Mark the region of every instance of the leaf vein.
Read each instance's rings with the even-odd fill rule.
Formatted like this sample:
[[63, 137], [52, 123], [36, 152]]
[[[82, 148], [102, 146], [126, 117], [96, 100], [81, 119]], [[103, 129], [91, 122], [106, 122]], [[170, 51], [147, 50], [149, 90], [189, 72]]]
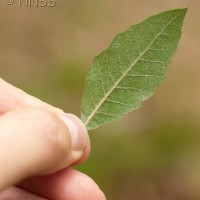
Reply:
[[112, 100], [108, 100], [110, 99], [106, 100], [108, 102], [121, 105], [127, 106], [131, 107], [132, 105], [120, 102]]
[[97, 62], [97, 67], [100, 74], [101, 79], [101, 83], [104, 95], [106, 95], [106, 91], [104, 86], [103, 77], [99, 64], [98, 60], [96, 60]]
[[91, 86], [88, 80], [87, 83], [89, 91], [90, 98], [94, 107], [95, 107], [95, 102], [93, 96], [91, 95], [92, 93]]
[[171, 51], [171, 49], [161, 49], [149, 48], [149, 50], [161, 52], [164, 52]]
[[156, 60], [144, 59], [140, 59], [140, 61], [142, 61], [154, 63], [166, 64], [166, 62]]
[[105, 116], [114, 117], [118, 117], [109, 113], [103, 112], [96, 112], [96, 114], [105, 115]]
[[125, 76], [130, 77], [134, 77], [132, 78], [137, 77], [147, 77], [145, 78], [152, 77], [159, 78], [163, 78], [163, 76], [153, 75], [148, 75], [150, 74], [144, 75], [134, 75], [128, 74]]
[[117, 89], [130, 90], [134, 90], [138, 91], [143, 92], [142, 90], [137, 88], [131, 87], [123, 87], [119, 86], [115, 88]]
[[[112, 93], [119, 84], [126, 76], [131, 70], [142, 58], [148, 51], [156, 41], [164, 32], [176, 19], [176, 18], [180, 16], [184, 11], [183, 11], [178, 14], [168, 23], [167, 23], [161, 31], [155, 37], [146, 48], [138, 57], [122, 75], [105, 95], [99, 102], [95, 108], [92, 112], [88, 117], [85, 122], [84, 122], [87, 127], [87, 125], [93, 117], [98, 111], [102, 105], [103, 105], [106, 100]], [[115, 117], [117, 116], [112, 116]]]

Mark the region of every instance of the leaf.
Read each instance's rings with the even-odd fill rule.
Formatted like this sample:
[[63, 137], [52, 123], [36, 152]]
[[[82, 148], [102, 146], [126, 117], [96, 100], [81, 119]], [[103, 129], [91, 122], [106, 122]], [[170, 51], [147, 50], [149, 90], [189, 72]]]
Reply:
[[133, 26], [125, 32], [118, 35], [111, 44], [108, 49], [104, 51], [94, 59], [91, 70], [86, 78], [81, 111], [81, 117], [87, 128], [89, 130], [96, 128], [101, 125], [118, 119], [122, 117], [127, 113], [140, 107], [142, 102], [152, 96], [154, 89], [162, 82], [165, 77], [166, 68], [170, 62], [173, 55], [176, 51], [181, 34], [181, 30], [183, 22], [187, 9], [177, 9], [164, 12], [151, 17], [140, 23]]

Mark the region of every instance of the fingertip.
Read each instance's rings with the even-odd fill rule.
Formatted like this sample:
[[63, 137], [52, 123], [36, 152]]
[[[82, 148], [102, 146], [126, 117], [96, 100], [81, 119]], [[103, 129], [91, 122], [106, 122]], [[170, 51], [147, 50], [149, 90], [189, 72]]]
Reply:
[[73, 163], [73, 166], [82, 164], [83, 163], [87, 160], [90, 154], [91, 147], [89, 135], [88, 138], [88, 142], [86, 147], [83, 152], [82, 157], [77, 161]]
[[94, 200], [106, 200], [106, 198], [104, 194], [98, 186], [91, 178], [84, 174], [78, 171], [68, 168], [67, 168], [57, 173], [48, 176], [40, 177], [34, 177], [25, 181], [23, 181], [20, 185], [22, 188], [35, 194], [39, 195], [43, 197], [48, 198], [59, 200], [77, 200], [81, 199]]
[[77, 150], [77, 151], [85, 149], [86, 146], [88, 142], [88, 135], [87, 130], [85, 126], [81, 120], [76, 116], [72, 114], [65, 113], [61, 115], [59, 115], [59, 116], [67, 126], [70, 134], [71, 135], [71, 139], [72, 145], [73, 150]]
[[66, 113], [58, 116], [60, 117], [60, 118], [64, 123], [67, 127], [70, 135], [71, 136], [72, 154], [72, 159], [71, 164], [74, 165], [80, 164], [86, 160], [89, 155], [90, 149], [90, 141], [88, 133], [86, 128], [82, 121], [76, 116], [72, 114]]
[[[66, 125], [56, 114], [41, 108], [29, 107], [21, 107], [3, 115], [0, 120], [0, 125], [2, 133], [0, 136], [0, 142], [1, 150], [0, 154], [1, 160], [0, 166], [1, 170], [0, 179], [0, 187], [2, 188], [8, 185], [14, 184], [21, 180], [31, 176], [48, 174], [56, 172], [69, 166], [81, 158], [87, 141], [88, 140], [84, 138], [88, 135], [80, 130], [80, 135], [83, 150], [79, 149], [73, 150], [71, 140], [72, 140], [70, 132]], [[19, 159], [13, 159], [13, 157], [17, 157]]]

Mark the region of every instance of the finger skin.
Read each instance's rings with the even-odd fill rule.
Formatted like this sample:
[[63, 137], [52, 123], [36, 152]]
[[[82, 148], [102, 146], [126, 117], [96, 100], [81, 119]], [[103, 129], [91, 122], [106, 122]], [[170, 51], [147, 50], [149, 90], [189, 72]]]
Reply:
[[22, 90], [13, 86], [2, 79], [0, 77], [0, 114], [3, 114], [19, 107], [24, 106], [32, 106], [46, 109], [52, 112], [54, 112], [58, 114], [60, 114], [64, 113], [61, 109], [54, 107], [26, 93]]
[[[89, 156], [91, 148], [90, 143], [90, 139], [88, 134], [87, 143], [87, 144], [85, 148], [82, 156], [79, 160], [72, 164], [75, 165], [79, 165], [85, 162]], [[77, 117], [71, 114], [67, 114], [67, 116], [74, 120], [77, 120]]]
[[71, 164], [74, 166], [82, 164], [88, 159], [90, 152], [91, 148], [89, 135], [88, 138], [88, 142], [83, 152], [83, 154], [81, 158], [77, 161]]
[[[88, 142], [82, 156], [78, 161], [74, 162], [76, 159], [69, 156], [68, 149], [69, 138], [66, 134], [64, 139], [55, 139], [55, 133], [58, 137], [59, 134], [55, 131], [53, 135], [47, 131], [44, 135], [39, 134], [40, 126], [44, 122], [43, 119], [46, 119], [46, 126], [47, 130], [54, 129], [53, 126], [55, 125], [52, 121], [58, 120], [57, 116], [53, 115], [52, 113], [59, 115], [65, 113], [60, 109], [56, 108], [38, 99], [11, 85], [0, 78], [0, 115], [3, 115], [0, 118], [0, 157], [2, 162], [0, 164], [0, 191], [4, 188], [10, 185], [14, 185], [25, 178], [38, 174], [56, 171], [62, 169], [71, 164], [75, 165], [83, 163], [89, 155], [90, 149], [89, 137]], [[89, 193], [94, 190], [92, 200], [103, 200], [105, 199], [103, 194], [92, 180], [88, 177], [80, 173], [80, 177], [82, 177], [86, 184], [89, 182], [88, 188], [80, 190], [84, 193], [91, 194]], [[75, 173], [75, 179], [78, 184], [79, 180], [79, 175]], [[23, 106], [27, 106], [36, 107], [31, 110]], [[28, 136], [35, 135], [36, 132], [37, 137], [29, 138]], [[62, 130], [66, 130], [62, 122]], [[11, 194], [5, 192], [5, 196]], [[66, 173], [65, 178], [69, 179]], [[17, 125], [22, 128], [17, 129]], [[21, 113], [24, 108], [24, 114]], [[24, 134], [21, 134], [26, 132], [26, 138]], [[47, 115], [52, 115], [49, 117], [45, 116]], [[40, 138], [44, 138], [45, 142]], [[19, 200], [20, 196], [21, 192], [19, 192]], [[72, 196], [76, 194], [72, 192]], [[88, 197], [84, 199], [90, 200]], [[29, 130], [32, 126], [32, 131]], [[69, 184], [71, 179], [70, 178], [68, 182]], [[65, 161], [63, 162], [63, 156]], [[73, 180], [73, 176], [71, 176]]]
[[[30, 95], [21, 90], [22, 89], [17, 88], [0, 78], [0, 115], [4, 114], [13, 110], [19, 108], [26, 106], [37, 107], [42, 109], [46, 109], [48, 111], [55, 113], [59, 115], [64, 113], [63, 110], [60, 109], [46, 103], [37, 98]], [[73, 164], [75, 165], [83, 163], [88, 157], [90, 152], [90, 146], [89, 137], [88, 139], [88, 143], [83, 155], [80, 159], [80, 160]]]
[[0, 200], [48, 200], [48, 199], [40, 197], [37, 195], [32, 194], [22, 189], [15, 187], [11, 187], [9, 188], [4, 191], [0, 193]]
[[71, 149], [71, 141], [68, 130], [64, 123], [53, 113], [43, 109], [26, 107], [27, 108], [22, 108], [16, 109], [0, 117], [0, 156], [1, 160], [0, 165], [0, 190], [10, 185], [13, 185], [25, 178], [35, 175], [50, 173], [57, 171], [71, 165], [74, 161], [79, 159], [81, 155], [74, 153]]
[[20, 186], [24, 189], [28, 191], [41, 196], [48, 199], [49, 198], [53, 200], [106, 200], [105, 196], [94, 181], [91, 178], [84, 174], [78, 171], [68, 168], [66, 169], [61, 171], [55, 174], [42, 177], [34, 177], [27, 180], [21, 183]]

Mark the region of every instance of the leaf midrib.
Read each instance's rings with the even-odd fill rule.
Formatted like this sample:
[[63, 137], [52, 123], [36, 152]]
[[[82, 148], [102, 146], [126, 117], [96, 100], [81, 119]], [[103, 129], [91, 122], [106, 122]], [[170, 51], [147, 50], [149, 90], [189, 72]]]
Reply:
[[93, 111], [89, 116], [84, 123], [85, 125], [86, 126], [87, 126], [93, 117], [101, 107], [109, 96], [110, 96], [115, 89], [118, 85], [126, 76], [132, 69], [140, 60], [151, 47], [159, 37], [176, 19], [176, 18], [180, 16], [184, 11], [182, 11], [173, 18], [162, 30], [152, 41], [147, 47], [144, 51], [144, 52], [139, 55], [138, 57], [130, 66], [122, 75], [113, 86], [105, 95], [97, 105]]

